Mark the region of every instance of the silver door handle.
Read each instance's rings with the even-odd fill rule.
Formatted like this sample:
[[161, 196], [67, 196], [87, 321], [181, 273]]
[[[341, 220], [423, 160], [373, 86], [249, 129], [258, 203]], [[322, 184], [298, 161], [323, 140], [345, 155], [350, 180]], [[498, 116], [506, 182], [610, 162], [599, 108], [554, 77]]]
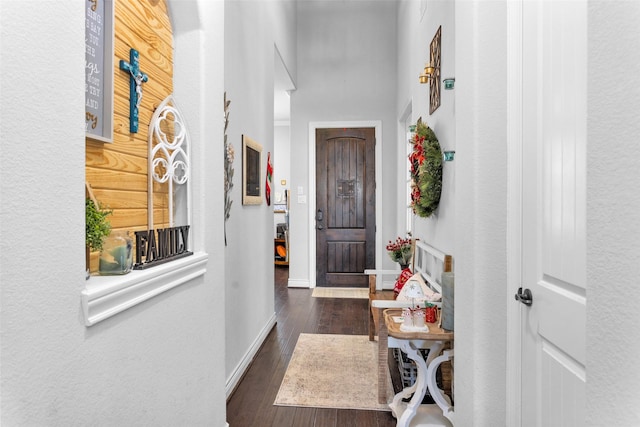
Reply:
[[525, 305], [530, 306], [532, 305], [533, 298], [530, 289], [524, 289], [520, 287], [515, 295], [515, 300], [519, 301]]

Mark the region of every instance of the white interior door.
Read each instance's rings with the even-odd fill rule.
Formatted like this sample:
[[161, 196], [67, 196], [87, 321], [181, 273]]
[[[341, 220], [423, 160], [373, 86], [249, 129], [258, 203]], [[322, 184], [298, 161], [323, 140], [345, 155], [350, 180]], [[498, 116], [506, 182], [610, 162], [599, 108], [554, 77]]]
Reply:
[[521, 2], [521, 40], [522, 44], [521, 95], [521, 246], [520, 273], [522, 289], [531, 292], [531, 305], [515, 301], [520, 307], [520, 359], [521, 387], [520, 418], [522, 426], [583, 426], [585, 418], [586, 248], [586, 171], [587, 1], [526, 1]]

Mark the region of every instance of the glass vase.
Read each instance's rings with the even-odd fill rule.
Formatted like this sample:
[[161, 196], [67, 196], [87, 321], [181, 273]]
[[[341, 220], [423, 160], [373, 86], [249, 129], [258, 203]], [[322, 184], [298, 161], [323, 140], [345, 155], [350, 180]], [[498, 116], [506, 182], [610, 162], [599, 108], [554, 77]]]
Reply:
[[104, 240], [103, 248], [100, 254], [99, 263], [99, 275], [122, 275], [130, 272], [133, 265], [133, 241], [127, 231], [114, 231]]

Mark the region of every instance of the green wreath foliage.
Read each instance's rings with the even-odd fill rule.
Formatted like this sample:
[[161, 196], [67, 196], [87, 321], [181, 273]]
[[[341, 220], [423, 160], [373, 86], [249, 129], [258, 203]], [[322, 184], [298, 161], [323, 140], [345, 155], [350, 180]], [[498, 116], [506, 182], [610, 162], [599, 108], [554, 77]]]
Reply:
[[415, 214], [421, 217], [428, 217], [432, 215], [438, 207], [441, 195], [442, 187], [442, 168], [443, 158], [441, 148], [437, 138], [432, 129], [419, 120], [416, 126], [415, 134], [413, 139], [414, 149], [409, 158], [411, 169], [412, 184], [411, 205]]

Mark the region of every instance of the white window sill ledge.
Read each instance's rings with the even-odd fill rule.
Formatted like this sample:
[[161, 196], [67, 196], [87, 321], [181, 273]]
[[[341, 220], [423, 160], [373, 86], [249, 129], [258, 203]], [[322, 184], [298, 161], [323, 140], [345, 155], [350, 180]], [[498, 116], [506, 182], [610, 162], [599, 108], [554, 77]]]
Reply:
[[183, 284], [205, 274], [208, 254], [204, 252], [197, 252], [193, 255], [143, 270], [135, 270], [125, 275], [119, 276], [91, 276], [82, 292], [82, 304], [86, 325], [90, 326], [108, 318], [164, 292]]

